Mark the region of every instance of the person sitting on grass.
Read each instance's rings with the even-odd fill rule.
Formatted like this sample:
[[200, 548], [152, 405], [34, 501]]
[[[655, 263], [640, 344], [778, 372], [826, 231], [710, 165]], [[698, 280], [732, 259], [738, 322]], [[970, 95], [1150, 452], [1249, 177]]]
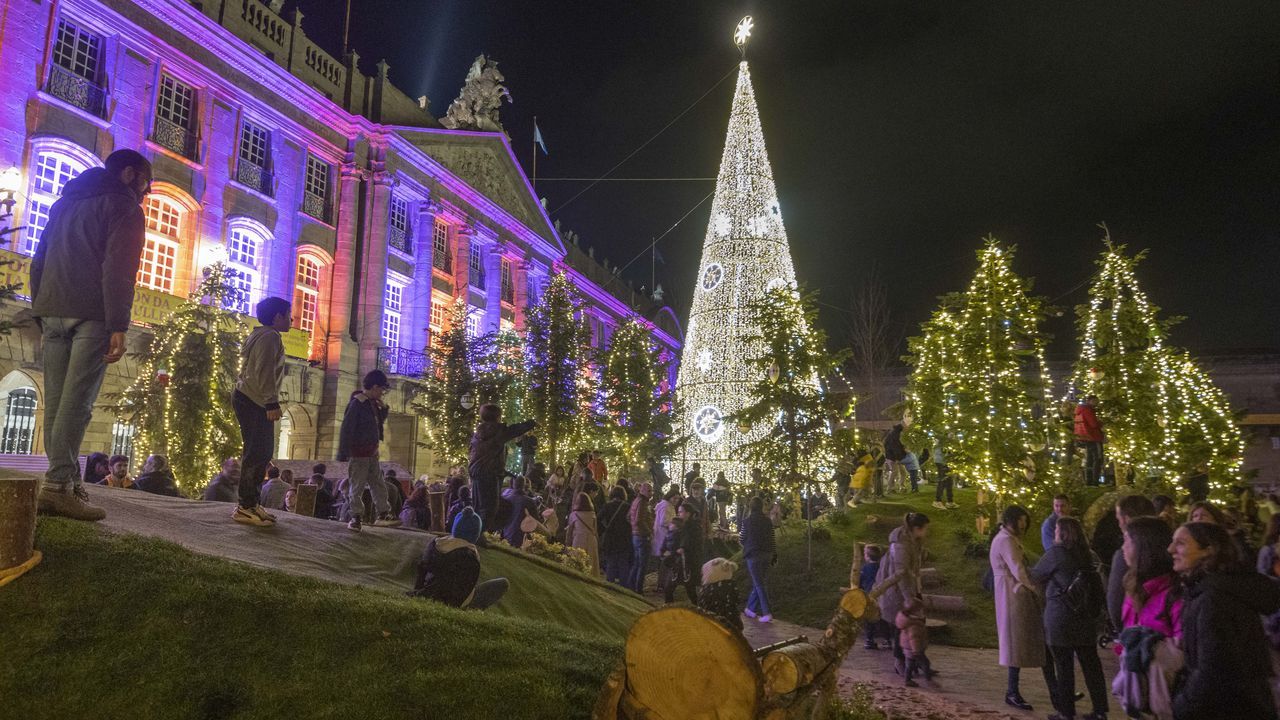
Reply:
[[462, 485], [458, 490], [456, 497], [447, 512], [445, 527], [451, 527], [456, 519], [465, 508], [472, 507], [471, 488], [467, 485]]
[[86, 461], [82, 480], [84, 484], [105, 484], [105, 479], [110, 472], [108, 455], [100, 452], [96, 452], [89, 455]]
[[143, 472], [134, 481], [135, 488], [149, 493], [177, 497], [182, 496], [176, 485], [176, 481], [165, 456], [161, 455], [150, 455], [143, 465]]
[[110, 458], [109, 462], [110, 474], [105, 477], [100, 483], [111, 487], [130, 488], [134, 487], [134, 478], [129, 475], [129, 458], [123, 455], [115, 455]]
[[435, 537], [428, 542], [418, 565], [414, 590], [407, 592], [407, 596], [430, 599], [453, 607], [483, 610], [498, 602], [509, 587], [508, 579], [499, 577], [479, 583], [480, 565], [476, 543], [481, 535], [483, 527], [481, 519], [471, 507], [465, 507], [453, 522], [451, 535]]
[[[269, 510], [278, 510], [284, 508], [284, 494], [292, 488], [293, 474], [291, 470], [282, 470], [274, 465], [270, 465], [267, 470], [267, 480], [261, 484], [259, 505]], [[284, 478], [287, 472], [288, 478]]]
[[740, 604], [738, 587], [733, 578], [738, 568], [737, 564], [726, 559], [717, 557], [706, 562], [701, 569], [701, 585], [698, 595], [698, 608], [712, 615], [722, 624], [740, 634], [743, 630], [743, 625], [739, 610]]

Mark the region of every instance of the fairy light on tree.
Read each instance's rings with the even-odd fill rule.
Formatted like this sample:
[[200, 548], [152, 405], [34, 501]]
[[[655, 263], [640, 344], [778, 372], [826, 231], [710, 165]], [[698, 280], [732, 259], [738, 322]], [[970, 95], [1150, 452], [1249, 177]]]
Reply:
[[1169, 330], [1180, 318], [1163, 318], [1139, 286], [1135, 270], [1147, 252], [1127, 255], [1125, 245], [1115, 245], [1103, 225], [1105, 248], [1097, 262], [1099, 272], [1091, 287], [1088, 302], [1076, 309], [1081, 348], [1071, 384], [1080, 396], [1091, 394], [1099, 396], [1101, 418], [1107, 433], [1106, 456], [1124, 472], [1131, 469], [1137, 481], [1167, 483], [1202, 468], [1208, 471], [1211, 490], [1221, 491], [1240, 478], [1244, 439], [1226, 396], [1185, 351], [1167, 345]]
[[1029, 294], [1031, 283], [1011, 271], [1013, 251], [989, 236], [978, 254], [979, 268], [967, 291], [943, 296], [940, 308], [922, 326], [922, 335], [908, 339], [910, 372], [906, 393], [907, 405], [914, 419], [905, 436], [909, 447], [942, 446], [955, 473], [996, 493], [999, 503], [1035, 503], [1051, 488], [1050, 476], [1056, 471], [1046, 451], [1050, 435], [1048, 412], [1051, 384], [1044, 359], [1045, 338], [1039, 328], [1046, 311], [1043, 299]]
[[623, 472], [642, 469], [645, 458], [667, 456], [673, 444], [672, 405], [673, 398], [666, 381], [670, 363], [663, 350], [657, 346], [647, 328], [636, 318], [632, 317], [620, 324], [612, 336], [608, 349], [599, 355], [598, 365], [601, 378], [600, 394], [603, 413], [599, 425], [605, 441], [621, 455]]
[[139, 373], [131, 385], [118, 395], [111, 396], [107, 407], [122, 421], [135, 425], [135, 461], [151, 454], [166, 454], [180, 489], [192, 496], [218, 472], [223, 459], [240, 455], [241, 439], [230, 401], [240, 363], [239, 348], [249, 329], [241, 318], [223, 309], [239, 291], [230, 284], [222, 263], [212, 264], [196, 291], [163, 321], [153, 326], [151, 343], [139, 357]]
[[561, 271], [553, 276], [538, 301], [526, 311], [526, 360], [524, 409], [528, 417], [538, 422], [537, 434], [540, 439], [540, 452], [552, 466], [576, 442], [587, 436], [590, 415], [587, 411], [595, 394], [591, 381], [589, 343], [590, 335], [582, 300]]
[[[723, 470], [732, 484], [739, 485], [749, 481], [748, 467], [737, 459], [736, 448], [764, 436], [766, 429], [761, 425], [743, 434], [725, 419], [744, 408], [760, 375], [747, 359], [762, 354], [760, 330], [753, 322], [747, 307], [763, 298], [770, 288], [795, 287], [795, 275], [746, 59], [740, 63], [737, 83], [686, 332], [676, 392], [682, 416], [680, 424], [694, 436], [681, 458], [688, 462], [701, 462], [704, 474]], [[753, 25], [746, 17], [735, 31], [735, 43], [744, 54]]]

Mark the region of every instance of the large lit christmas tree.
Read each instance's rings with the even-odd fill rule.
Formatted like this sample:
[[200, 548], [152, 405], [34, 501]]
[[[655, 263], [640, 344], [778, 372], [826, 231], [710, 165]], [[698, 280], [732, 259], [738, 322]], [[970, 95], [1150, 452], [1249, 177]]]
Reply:
[[950, 467], [960, 476], [995, 493], [1000, 503], [1033, 503], [1053, 487], [1047, 481], [1055, 468], [1046, 451], [1050, 437], [1049, 413], [1051, 385], [1044, 359], [1044, 337], [1039, 328], [1045, 312], [1043, 300], [1030, 294], [1030, 283], [1011, 270], [1012, 249], [1001, 246], [994, 238], [987, 238], [978, 254], [979, 268], [967, 291], [943, 296], [941, 306], [922, 327], [922, 335], [909, 339], [907, 407], [914, 420], [905, 435], [907, 448], [942, 447]]
[[1135, 269], [1146, 253], [1127, 255], [1123, 245], [1113, 245], [1108, 234], [1104, 239], [1106, 247], [1098, 261], [1099, 272], [1091, 288], [1088, 303], [1077, 308], [1081, 349], [1071, 386], [1081, 396], [1095, 393], [1100, 399], [1099, 413], [1107, 434], [1106, 455], [1124, 475], [1131, 469], [1135, 480], [1172, 482], [1185, 475], [1206, 469], [1212, 490], [1222, 490], [1240, 478], [1244, 439], [1225, 395], [1186, 352], [1166, 345], [1169, 328], [1177, 319], [1160, 319], [1158, 310], [1139, 287]]
[[601, 416], [598, 422], [606, 446], [612, 448], [620, 456], [622, 471], [640, 471], [647, 458], [665, 456], [673, 442], [672, 417], [672, 396], [667, 381], [670, 356], [656, 345], [647, 327], [633, 316], [620, 324], [612, 335], [608, 349], [599, 355]]
[[[552, 466], [572, 452], [589, 448], [573, 446], [586, 440], [592, 406], [596, 393], [595, 377], [590, 361], [590, 334], [581, 298], [562, 272], [554, 275], [539, 299], [526, 313], [526, 340], [523, 408], [526, 415], [523, 419], [535, 419], [539, 425], [535, 431], [540, 440], [540, 455]], [[507, 418], [509, 423], [518, 418]]]
[[[734, 485], [748, 482], [748, 467], [735, 459], [737, 446], [761, 438], [768, 430], [762, 423], [744, 433], [725, 420], [740, 411], [750, 399], [752, 387], [761, 375], [747, 360], [762, 354], [760, 329], [753, 324], [748, 308], [771, 288], [795, 286], [794, 270], [746, 60], [740, 63], [738, 79], [692, 304], [678, 376], [677, 395], [684, 417], [681, 421], [694, 437], [681, 457], [685, 463], [700, 462], [705, 475], [723, 470]], [[740, 24], [734, 41], [744, 49], [751, 30], [749, 17]]]

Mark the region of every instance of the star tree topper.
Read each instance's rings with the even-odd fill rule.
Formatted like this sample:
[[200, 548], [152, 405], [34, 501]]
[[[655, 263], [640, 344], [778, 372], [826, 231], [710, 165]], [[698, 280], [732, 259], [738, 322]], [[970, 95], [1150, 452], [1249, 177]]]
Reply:
[[753, 26], [753, 20], [751, 16], [745, 16], [738, 24], [735, 30], [734, 39], [735, 44], [744, 56]]

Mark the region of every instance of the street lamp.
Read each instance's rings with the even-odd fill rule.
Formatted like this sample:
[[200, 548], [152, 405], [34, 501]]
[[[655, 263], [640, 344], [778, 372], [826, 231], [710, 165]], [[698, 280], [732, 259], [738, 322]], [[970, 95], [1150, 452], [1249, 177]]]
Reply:
[[465, 392], [460, 399], [460, 404], [463, 409], [469, 410], [475, 407], [475, 400], [470, 392]]
[[0, 213], [0, 218], [7, 218], [12, 216], [13, 207], [17, 201], [17, 196], [22, 186], [21, 171], [15, 166], [11, 166], [0, 173], [0, 207], [3, 207], [3, 213]]

